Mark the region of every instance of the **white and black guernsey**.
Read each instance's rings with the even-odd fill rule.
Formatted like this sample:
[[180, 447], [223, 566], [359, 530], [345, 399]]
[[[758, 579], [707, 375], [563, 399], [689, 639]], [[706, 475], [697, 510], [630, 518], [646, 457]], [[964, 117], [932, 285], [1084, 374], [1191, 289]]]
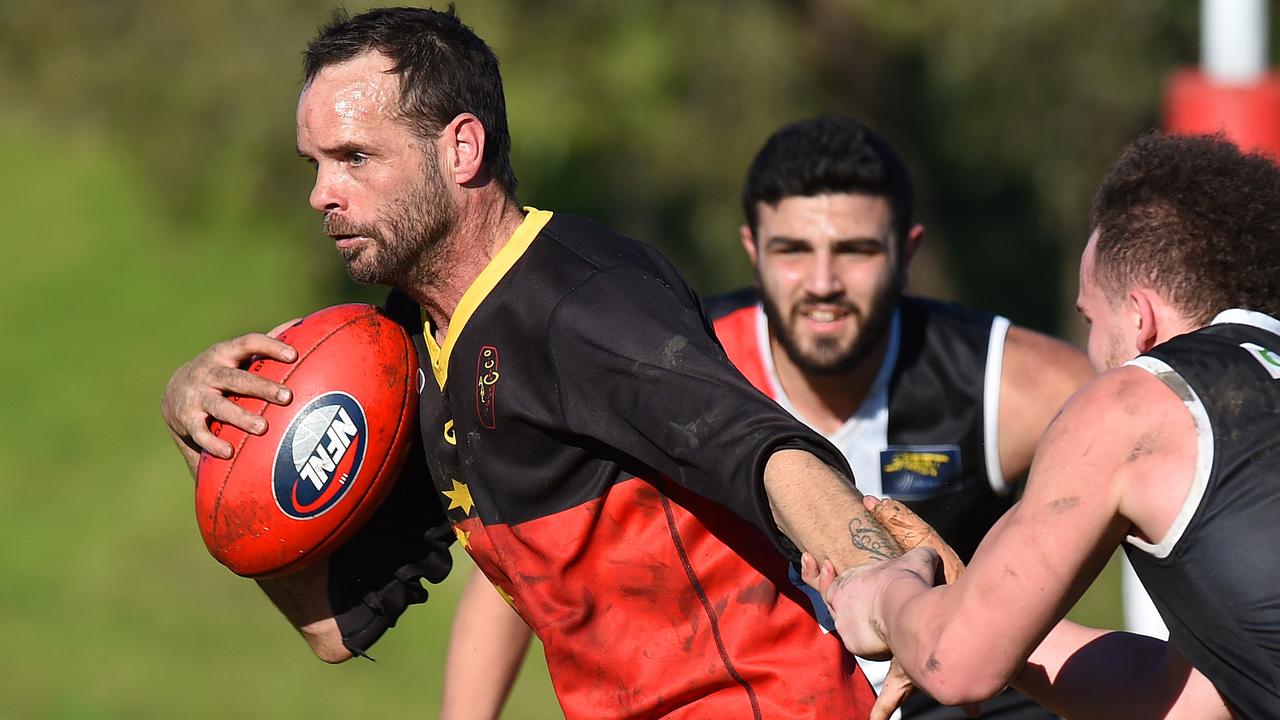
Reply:
[[1130, 363], [1153, 373], [1177, 393], [1193, 416], [1198, 437], [1198, 458], [1189, 492], [1167, 535], [1154, 544], [1129, 536], [1125, 551], [1169, 628], [1172, 641], [1215, 686], [1240, 718], [1280, 718], [1280, 320], [1257, 312], [1235, 309], [1222, 312], [1208, 327], [1171, 339]]
[[[1013, 503], [1011, 487], [1000, 464], [997, 423], [1007, 319], [954, 304], [915, 297], [903, 297], [892, 320], [885, 357], [861, 407], [839, 430], [825, 436], [847, 457], [858, 487], [865, 494], [898, 498], [930, 523], [967, 562], [990, 527]], [[772, 359], [767, 321], [755, 290], [745, 289], [705, 301], [717, 335], [734, 365], [759, 389], [792, 413], [800, 416], [783, 390]], [[983, 716], [1005, 720], [1039, 720], [1056, 717], [1011, 688], [983, 704]], [[908, 699], [894, 720], [957, 720], [968, 716], [963, 710], [938, 705], [924, 693]], [[890, 663], [857, 659], [877, 692], [882, 687]], [[819, 618], [829, 630], [832, 626], [820, 597], [811, 594]], [[807, 590], [795, 572], [792, 580]]]
[[[1004, 345], [1009, 320], [958, 305], [914, 297], [903, 297], [891, 324], [889, 344], [881, 369], [860, 409], [837, 432], [826, 435], [850, 460], [857, 485], [864, 494], [895, 497], [930, 523], [967, 562], [986, 532], [1013, 503], [1011, 488], [1000, 465], [997, 425]], [[766, 320], [753, 290], [743, 290], [705, 302], [718, 336], [730, 358], [751, 383], [798, 416], [781, 386], [773, 365]]]

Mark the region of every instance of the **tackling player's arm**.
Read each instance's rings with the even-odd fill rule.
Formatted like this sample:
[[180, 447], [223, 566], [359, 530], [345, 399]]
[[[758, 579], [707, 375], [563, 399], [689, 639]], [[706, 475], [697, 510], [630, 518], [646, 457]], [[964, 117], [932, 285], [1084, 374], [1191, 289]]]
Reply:
[[471, 575], [459, 601], [451, 632], [445, 670], [441, 720], [489, 720], [497, 718], [505, 704], [530, 642], [533, 633], [515, 611], [502, 599], [482, 573], [476, 570]]
[[[988, 533], [965, 574], [952, 585], [932, 588], [932, 561], [927, 552], [915, 551], [899, 562], [848, 574], [827, 586], [826, 594], [846, 643], [855, 653], [876, 654], [890, 649], [917, 685], [947, 705], [974, 702], [995, 694], [1024, 668], [1025, 660], [1089, 585], [1127, 533], [1159, 537], [1169, 528], [1181, 497], [1167, 498], [1171, 477], [1188, 485], [1194, 463], [1194, 426], [1180, 400], [1161, 383], [1138, 369], [1124, 368], [1103, 375], [1073, 397], [1049, 429], [1036, 456], [1023, 499]], [[1152, 494], [1142, 492], [1150, 481], [1163, 478], [1165, 502], [1153, 502]], [[1050, 707], [1062, 706], [1062, 698], [1049, 695], [1035, 698]], [[1030, 689], [1063, 692], [1066, 686], [1057, 682]], [[1099, 694], [1090, 696], [1099, 708], [1116, 699]], [[1061, 644], [1058, 653], [1071, 654], [1080, 648]]]
[[1067, 399], [1096, 375], [1086, 355], [1076, 347], [1064, 341], [1020, 327], [1014, 326], [1009, 329], [1005, 340], [998, 411], [998, 445], [999, 457], [1005, 481], [1011, 487], [1025, 478], [1040, 438]]

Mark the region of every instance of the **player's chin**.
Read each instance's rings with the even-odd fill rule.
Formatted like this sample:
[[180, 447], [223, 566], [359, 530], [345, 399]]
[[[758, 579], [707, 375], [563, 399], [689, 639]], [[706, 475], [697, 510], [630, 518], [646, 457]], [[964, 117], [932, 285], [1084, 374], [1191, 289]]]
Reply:
[[347, 262], [347, 271], [350, 278], [358, 284], [381, 285], [390, 284], [391, 275], [375, 263], [367, 262], [360, 258]]
[[849, 345], [844, 343], [817, 343], [806, 347], [803, 351], [803, 365], [808, 371], [818, 375], [841, 374], [851, 369]]

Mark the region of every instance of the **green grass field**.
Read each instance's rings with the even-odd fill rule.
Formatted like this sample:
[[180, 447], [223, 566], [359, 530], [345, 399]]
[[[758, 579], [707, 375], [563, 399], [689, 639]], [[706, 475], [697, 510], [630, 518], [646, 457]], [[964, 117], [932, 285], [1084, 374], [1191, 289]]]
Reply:
[[[447, 629], [465, 572], [456, 573], [376, 647], [377, 660], [330, 667], [316, 661], [251, 582], [234, 577], [206, 555], [193, 520], [190, 481], [165, 434], [156, 408], [171, 369], [215, 339], [262, 328], [330, 302], [314, 290], [332, 251], [318, 237], [292, 238], [269, 222], [243, 214], [243, 202], [203, 208], [202, 219], [167, 221], [123, 154], [89, 141], [53, 137], [30, 128], [0, 127], [15, 172], [0, 174], [0, 187], [10, 206], [0, 279], [0, 367], [5, 399], [0, 405], [0, 551], [0, 648], [7, 659], [0, 680], [0, 718], [103, 719], [266, 717], [433, 717], [438, 706]], [[559, 715], [539, 653], [535, 647], [506, 718], [547, 718]], [[1078, 618], [1111, 627], [1119, 622], [1113, 569], [1085, 600]]]

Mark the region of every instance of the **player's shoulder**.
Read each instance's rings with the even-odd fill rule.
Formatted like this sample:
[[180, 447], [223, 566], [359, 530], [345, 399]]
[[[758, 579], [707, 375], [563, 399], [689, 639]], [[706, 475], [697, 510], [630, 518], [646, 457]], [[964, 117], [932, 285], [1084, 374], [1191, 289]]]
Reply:
[[532, 317], [553, 316], [562, 305], [578, 307], [589, 306], [593, 314], [601, 315], [607, 307], [617, 311], [653, 300], [652, 292], [657, 289], [668, 293], [683, 305], [697, 308], [696, 296], [677, 268], [654, 247], [614, 231], [591, 219], [569, 213], [555, 212], [548, 220], [521, 259], [522, 266], [508, 284], [509, 294], [520, 299], [523, 313]]
[[1099, 447], [1130, 444], [1167, 423], [1172, 418], [1186, 412], [1183, 402], [1174, 391], [1154, 374], [1136, 365], [1123, 365], [1097, 375], [1086, 383], [1067, 400], [1058, 416], [1051, 425], [1050, 432], [1062, 432], [1064, 426], [1069, 429], [1072, 436]]
[[664, 274], [671, 271], [672, 266], [657, 249], [643, 242], [614, 231], [589, 218], [574, 214], [556, 212], [543, 228], [540, 235], [553, 242], [540, 244], [545, 249], [558, 248], [561, 252], [553, 253], [559, 257], [567, 255], [580, 261], [584, 266], [597, 270], [606, 270], [618, 267], [634, 267], [659, 271]]
[[1150, 526], [1148, 515], [1152, 491], [1168, 494], [1180, 478], [1189, 478], [1189, 469], [1195, 465], [1197, 429], [1193, 417], [1177, 394], [1152, 373], [1131, 364], [1099, 374], [1071, 397], [1049, 427], [1036, 453], [1035, 464], [1070, 471], [1054, 473], [1066, 482], [1087, 484], [1092, 492], [1107, 493], [1118, 501], [1117, 511], [1140, 526]]

